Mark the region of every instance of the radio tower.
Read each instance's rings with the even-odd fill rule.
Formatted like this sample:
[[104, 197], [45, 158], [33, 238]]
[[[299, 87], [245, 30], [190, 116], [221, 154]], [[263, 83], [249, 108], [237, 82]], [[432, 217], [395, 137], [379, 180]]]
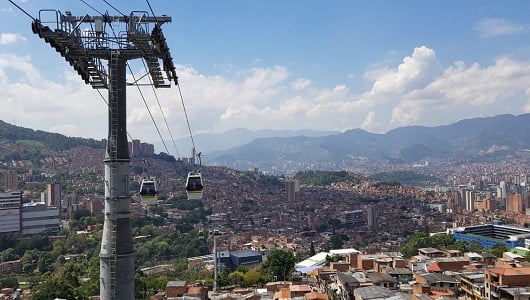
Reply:
[[[171, 80], [177, 83], [175, 68], [165, 39], [161, 29], [161, 25], [172, 20], [169, 16], [149, 16], [147, 12], [133, 12], [128, 16], [111, 16], [107, 15], [95, 16], [73, 16], [67, 10], [64, 14], [56, 10], [40, 10], [38, 19], [32, 21], [32, 31], [52, 46], [77, 72], [84, 81], [95, 89], [108, 89], [108, 137], [104, 159], [105, 173], [105, 218], [100, 253], [100, 299], [134, 299], [134, 250], [130, 217], [131, 213], [130, 206], [129, 175], [130, 159], [127, 139], [126, 118], [126, 66], [128, 60], [142, 58], [146, 61], [152, 84], [156, 87], [170, 87]], [[159, 60], [166, 76], [164, 77]], [[42, 20], [43, 14], [48, 19]], [[116, 33], [115, 28], [121, 28]], [[107, 61], [106, 67], [102, 61]]]

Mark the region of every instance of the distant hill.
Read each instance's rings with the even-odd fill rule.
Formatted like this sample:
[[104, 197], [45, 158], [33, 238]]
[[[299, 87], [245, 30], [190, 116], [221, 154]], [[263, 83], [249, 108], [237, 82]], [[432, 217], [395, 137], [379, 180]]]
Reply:
[[[292, 130], [263, 130], [253, 131], [241, 128], [238, 128], [215, 134], [211, 134], [207, 133], [203, 134], [198, 134], [193, 136], [195, 144], [199, 151], [208, 155], [215, 151], [222, 151], [249, 143], [255, 139], [261, 138], [280, 137], [306, 136], [310, 137], [325, 136], [339, 132], [325, 131], [319, 131], [307, 129], [294, 131]], [[192, 147], [191, 138], [189, 137], [176, 139], [176, 143], [183, 156], [188, 156]]]
[[12, 125], [0, 120], [0, 140], [6, 142], [20, 143], [21, 142], [32, 142], [36, 145], [41, 145], [51, 150], [66, 150], [78, 146], [86, 146], [94, 148], [105, 148], [105, 142], [101, 140], [88, 139], [76, 137], [68, 137], [61, 134], [47, 132], [39, 130], [35, 130], [18, 126]]
[[[342, 133], [307, 130], [293, 131], [286, 130], [282, 131], [267, 130], [253, 131], [242, 129], [235, 129], [219, 134], [200, 134], [194, 137], [198, 150], [204, 154], [203, 163], [207, 165], [219, 165], [245, 170], [253, 166], [261, 169], [288, 168], [292, 171], [302, 170], [308, 166], [327, 166], [331, 169], [339, 169], [343, 166], [352, 166], [360, 162], [367, 164], [382, 160], [392, 163], [415, 163], [427, 160], [444, 159], [462, 161], [477, 161], [496, 160], [530, 149], [530, 114], [515, 115], [500, 115], [491, 117], [467, 119], [447, 125], [434, 127], [418, 126], [401, 127], [382, 134], [371, 133], [360, 129], [353, 129]], [[16, 126], [0, 121], [0, 141], [13, 142], [44, 146], [52, 150], [63, 150], [78, 146], [86, 146], [105, 149], [105, 142], [74, 137]], [[186, 149], [182, 145], [186, 145], [184, 139], [178, 141], [179, 149]], [[191, 149], [191, 142], [188, 138], [187, 142]]]
[[490, 160], [509, 155], [513, 155], [518, 151], [530, 149], [530, 114], [516, 115], [502, 115], [491, 117], [467, 119], [448, 125], [434, 127], [418, 126], [401, 127], [390, 131], [384, 134], [375, 134], [359, 129], [349, 130], [343, 133], [314, 137], [303, 136], [291, 137], [259, 138], [247, 144], [224, 151], [209, 154], [204, 160], [206, 163], [224, 165], [235, 167], [232, 163], [236, 160], [244, 166], [252, 165], [259, 166], [265, 162], [278, 162], [286, 162], [297, 165], [360, 160], [369, 161], [384, 160], [396, 163], [409, 163], [432, 159], [475, 160]]

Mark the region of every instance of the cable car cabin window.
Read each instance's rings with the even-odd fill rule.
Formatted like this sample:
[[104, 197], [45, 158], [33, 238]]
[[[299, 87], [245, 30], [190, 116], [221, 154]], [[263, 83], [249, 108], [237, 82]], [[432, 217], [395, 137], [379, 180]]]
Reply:
[[140, 193], [142, 195], [156, 195], [157, 193], [155, 186], [153, 182], [143, 182], [142, 185]]
[[202, 182], [200, 181], [202, 181], [200, 177], [190, 177], [188, 181], [188, 186], [187, 184], [186, 190], [191, 191], [199, 191], [203, 189]]

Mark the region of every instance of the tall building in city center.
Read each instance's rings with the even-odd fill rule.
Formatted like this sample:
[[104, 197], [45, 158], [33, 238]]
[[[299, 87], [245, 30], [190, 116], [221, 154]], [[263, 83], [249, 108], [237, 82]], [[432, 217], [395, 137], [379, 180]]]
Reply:
[[523, 211], [523, 203], [521, 195], [522, 194], [510, 192], [508, 194], [507, 192], [506, 203], [506, 211], [512, 212], [519, 213]]
[[56, 207], [60, 209], [61, 207], [61, 188], [60, 184], [56, 183], [48, 183], [46, 187], [46, 202], [47, 206]]
[[300, 184], [298, 180], [288, 179], [289, 180], [285, 180], [285, 185], [287, 197], [287, 199], [286, 199], [288, 203], [293, 203], [298, 202], [299, 198], [300, 190]]
[[15, 191], [19, 190], [18, 187], [18, 176], [16, 172], [15, 172], [8, 171], [3, 173], [3, 187], [5, 191]]
[[474, 211], [475, 207], [474, 203], [476, 198], [476, 193], [473, 191], [466, 190], [465, 195], [465, 207], [466, 211]]

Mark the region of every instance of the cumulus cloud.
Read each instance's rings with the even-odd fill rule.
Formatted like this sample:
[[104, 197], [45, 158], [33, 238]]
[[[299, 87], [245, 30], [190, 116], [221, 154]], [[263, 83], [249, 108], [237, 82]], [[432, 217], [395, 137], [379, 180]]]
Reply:
[[499, 18], [487, 18], [480, 21], [474, 25], [474, 29], [479, 32], [481, 36], [486, 37], [491, 37], [511, 35], [518, 34], [522, 33], [528, 30], [528, 26], [515, 23], [505, 19]]
[[376, 123], [375, 118], [376, 116], [374, 111], [370, 111], [367, 115], [360, 127], [361, 128], [367, 131], [374, 132], [378, 132], [381, 130], [381, 126], [377, 121]]
[[302, 90], [303, 89], [308, 87], [311, 83], [311, 81], [307, 79], [301, 78], [302, 79], [298, 79], [293, 82], [292, 85], [293, 90], [298, 91]]
[[[104, 117], [104, 106], [99, 102], [94, 101], [94, 92], [77, 78], [70, 80], [65, 75], [65, 80], [59, 83], [50, 80], [43, 76], [32, 64], [30, 57], [26, 57], [0, 53], [0, 97], [3, 103], [3, 108], [0, 112], [0, 119], [5, 120], [17, 119], [17, 125], [37, 129], [63, 133], [87, 137], [101, 137], [106, 135], [94, 136], [93, 130], [97, 128], [105, 128], [105, 124], [101, 124], [93, 117], [97, 116]], [[78, 131], [73, 127], [68, 127], [63, 124], [75, 124], [79, 122], [85, 122], [84, 131]]]
[[68, 136], [75, 136], [75, 135], [78, 131], [78, 126], [74, 124], [56, 124], [58, 125], [54, 125], [49, 128], [48, 127], [48, 131], [62, 134]]
[[0, 45], [7, 45], [14, 44], [20, 41], [24, 41], [27, 39], [26, 38], [16, 33], [1, 33], [0, 36]]
[[467, 66], [464, 62], [456, 62], [424, 88], [403, 95], [398, 105], [393, 108], [391, 123], [395, 125], [410, 125], [420, 123], [433, 125], [443, 121], [442, 116], [451, 115], [455, 118], [470, 118], [479, 115], [493, 115], [505, 113], [523, 113], [524, 104], [528, 98], [526, 83], [530, 78], [530, 63], [505, 58], [498, 58], [493, 66], [483, 67], [476, 63]]
[[[187, 122], [182, 105], [183, 101], [193, 134], [204, 132], [217, 132], [240, 127], [251, 129], [294, 129], [342, 130], [361, 128], [373, 132], [384, 132], [398, 126], [447, 124], [465, 118], [500, 114], [530, 112], [530, 63], [501, 57], [488, 67], [475, 63], [455, 62], [445, 67], [441, 67], [434, 50], [425, 46], [414, 48], [398, 65], [389, 65], [365, 71], [364, 78], [370, 87], [366, 90], [354, 91], [348, 84], [340, 83], [321, 88], [311, 85], [312, 79], [295, 77], [287, 67], [275, 66], [238, 70], [233, 77], [202, 74], [191, 66], [176, 65], [180, 88], [158, 89], [155, 98], [151, 87], [141, 87], [142, 95], [133, 87], [127, 89], [127, 124], [131, 137], [152, 142], [160, 140], [155, 123], [164, 138], [168, 138], [165, 119], [175, 137], [189, 136]], [[34, 67], [30, 57], [0, 54], [0, 97], [4, 104], [0, 119], [11, 121], [15, 115], [18, 125], [78, 136], [102, 138], [107, 135], [107, 108], [98, 93], [82, 82], [77, 74], [66, 65], [64, 79], [53, 81]], [[137, 74], [144, 73], [139, 66]], [[105, 99], [108, 91], [102, 90]]]

